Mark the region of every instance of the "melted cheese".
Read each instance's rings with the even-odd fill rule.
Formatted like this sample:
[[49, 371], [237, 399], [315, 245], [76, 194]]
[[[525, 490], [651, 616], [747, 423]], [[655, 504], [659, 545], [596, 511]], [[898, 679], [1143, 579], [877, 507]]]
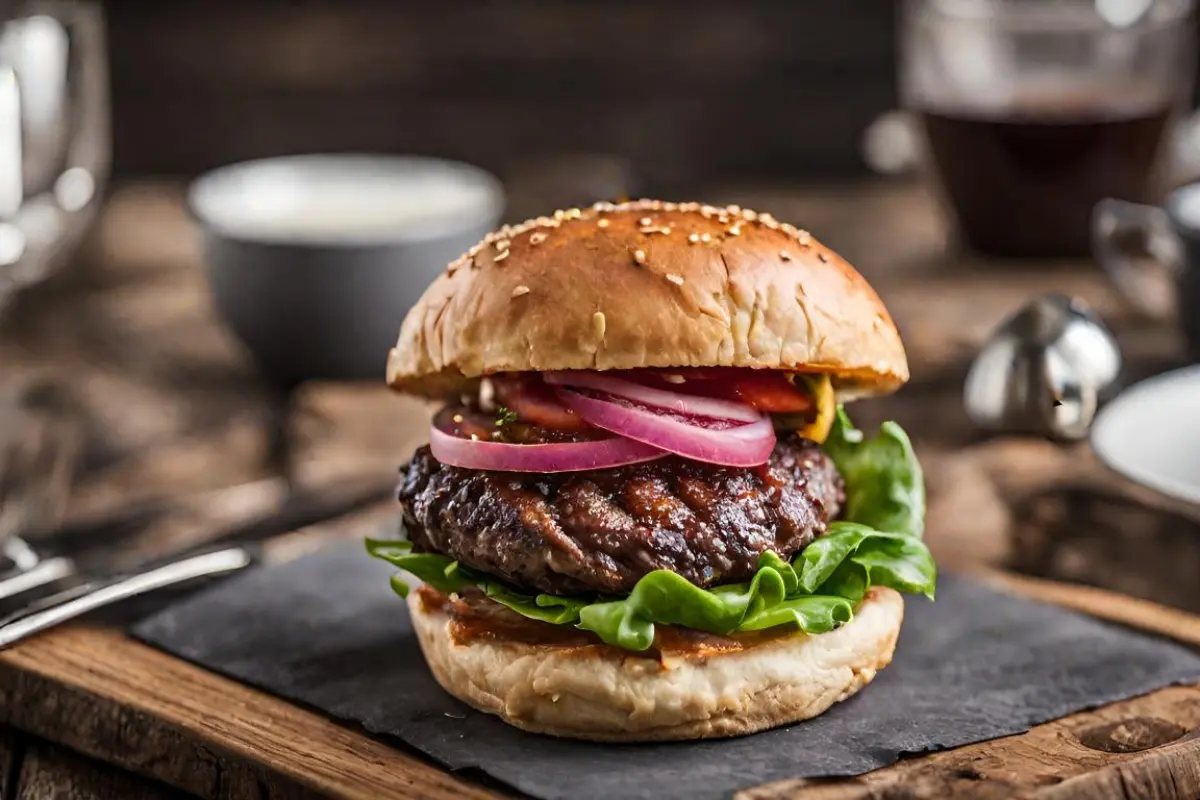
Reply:
[[797, 433], [803, 437], [819, 443], [824, 442], [830, 432], [836, 413], [836, 399], [829, 374], [820, 374], [816, 375], [798, 375], [807, 385], [812, 393], [816, 409], [816, 414], [812, 422], [799, 429]]

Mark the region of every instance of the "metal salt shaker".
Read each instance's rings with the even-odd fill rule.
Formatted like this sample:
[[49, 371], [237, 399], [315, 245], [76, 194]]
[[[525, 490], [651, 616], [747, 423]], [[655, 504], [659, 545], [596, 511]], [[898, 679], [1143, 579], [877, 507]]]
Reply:
[[964, 402], [969, 418], [981, 428], [997, 432], [1033, 434], [1060, 440], [1078, 440], [1084, 438], [1100, 405], [1109, 399], [1117, 388], [1122, 359], [1115, 338], [1096, 314], [1080, 300], [1053, 293], [1029, 302], [994, 331], [972, 363], [964, 388]]

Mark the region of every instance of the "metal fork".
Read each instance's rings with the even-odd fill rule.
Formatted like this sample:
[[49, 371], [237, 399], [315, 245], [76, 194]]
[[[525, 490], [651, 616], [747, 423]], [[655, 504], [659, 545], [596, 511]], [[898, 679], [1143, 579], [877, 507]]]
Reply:
[[0, 552], [11, 566], [7, 573], [0, 575], [0, 601], [55, 583], [74, 574], [75, 566], [71, 559], [63, 556], [43, 558], [25, 537], [55, 530], [61, 525], [70, 496], [76, 464], [82, 448], [82, 425], [71, 415], [36, 413], [21, 404], [10, 417], [6, 426], [16, 434], [7, 441], [0, 458]]

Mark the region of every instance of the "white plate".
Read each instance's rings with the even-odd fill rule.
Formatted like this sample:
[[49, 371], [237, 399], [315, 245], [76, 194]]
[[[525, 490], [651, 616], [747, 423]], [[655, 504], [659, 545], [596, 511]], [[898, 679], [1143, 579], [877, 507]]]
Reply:
[[1094, 423], [1091, 434], [1092, 446], [1099, 457], [1111, 468], [1133, 481], [1177, 499], [1200, 504], [1200, 366], [1193, 366], [1157, 376], [1139, 383], [1122, 393], [1101, 411]]

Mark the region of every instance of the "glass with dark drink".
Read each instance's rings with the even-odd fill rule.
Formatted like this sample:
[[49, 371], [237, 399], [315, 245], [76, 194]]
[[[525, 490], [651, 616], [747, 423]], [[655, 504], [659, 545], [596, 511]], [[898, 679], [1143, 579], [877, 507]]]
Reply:
[[1163, 174], [1171, 129], [1190, 103], [1195, 58], [1191, 0], [908, 0], [902, 22], [901, 90], [905, 104], [920, 120], [925, 136], [927, 165], [956, 221], [958, 235], [967, 248], [986, 255], [1013, 257], [1080, 257], [1089, 254], [1091, 211], [1106, 196], [1148, 203], [1166, 188]]

